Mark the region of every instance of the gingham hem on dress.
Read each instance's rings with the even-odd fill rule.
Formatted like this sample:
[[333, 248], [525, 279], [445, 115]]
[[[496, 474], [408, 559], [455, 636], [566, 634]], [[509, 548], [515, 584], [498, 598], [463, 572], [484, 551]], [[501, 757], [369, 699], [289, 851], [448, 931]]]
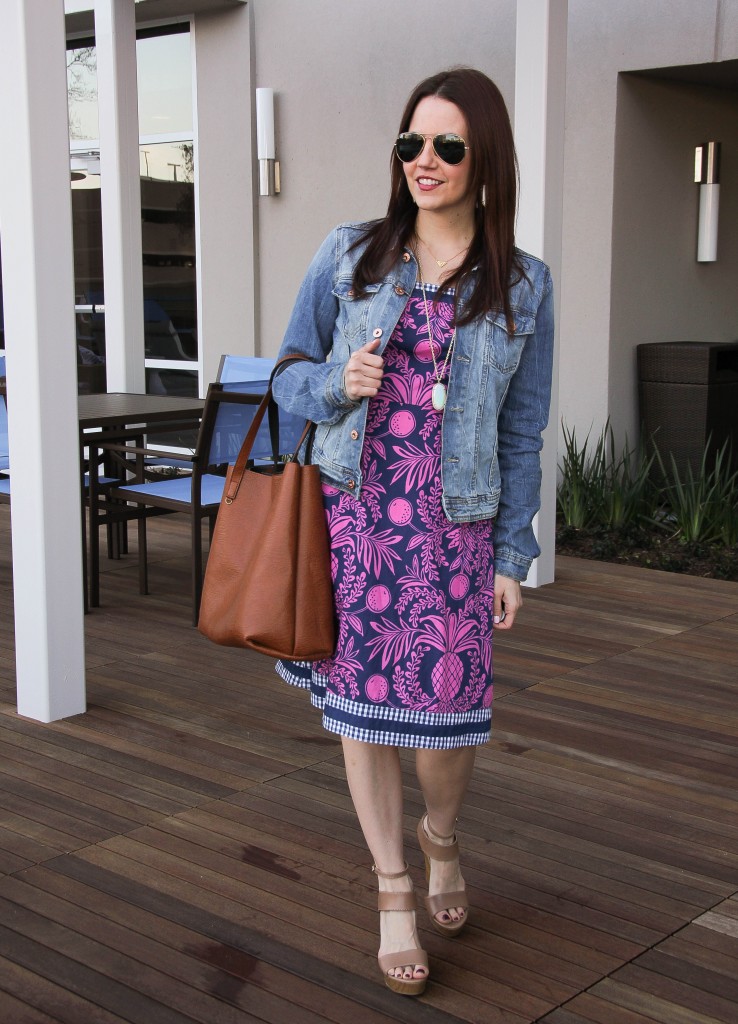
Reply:
[[[488, 743], [491, 732], [491, 710], [487, 708], [467, 712], [450, 714], [416, 711], [405, 708], [390, 708], [379, 705], [369, 708], [362, 704], [360, 717], [356, 715], [353, 702], [326, 690], [326, 677], [315, 670], [310, 662], [288, 662], [279, 660], [275, 666], [278, 675], [287, 683], [310, 691], [312, 704], [323, 712], [323, 727], [328, 731], [360, 741], [409, 748], [448, 749]], [[412, 734], [395, 730], [392, 723], [412, 723], [414, 730]], [[367, 719], [371, 719], [372, 727], [367, 729]]]

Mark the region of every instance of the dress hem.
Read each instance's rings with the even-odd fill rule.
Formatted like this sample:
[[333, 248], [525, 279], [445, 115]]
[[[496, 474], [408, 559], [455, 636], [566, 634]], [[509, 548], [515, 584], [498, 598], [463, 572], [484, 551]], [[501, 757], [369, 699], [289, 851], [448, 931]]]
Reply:
[[[314, 683], [304, 675], [300, 675], [290, 669], [285, 662], [278, 661], [275, 667], [277, 674], [288, 684], [309, 692], [311, 703], [317, 710], [322, 711], [322, 724], [324, 729], [330, 733], [369, 743], [414, 749], [456, 749], [461, 747], [485, 745], [491, 738], [491, 710], [469, 712], [465, 714], [465, 731], [451, 737], [446, 729], [439, 736], [416, 732], [412, 735], [402, 732], [391, 731], [391, 721], [387, 723], [390, 728], [379, 730], [351, 724], [340, 717], [340, 708], [334, 708], [326, 698], [324, 688]], [[307, 663], [289, 663], [290, 665], [312, 673], [314, 669]], [[417, 717], [417, 712], [400, 712], [397, 717], [402, 721], [408, 713]], [[441, 726], [446, 716], [441, 713], [435, 716]], [[475, 731], [468, 731], [468, 726], [477, 727]], [[351, 703], [336, 699], [345, 705]], [[458, 721], [458, 714], [452, 717]]]

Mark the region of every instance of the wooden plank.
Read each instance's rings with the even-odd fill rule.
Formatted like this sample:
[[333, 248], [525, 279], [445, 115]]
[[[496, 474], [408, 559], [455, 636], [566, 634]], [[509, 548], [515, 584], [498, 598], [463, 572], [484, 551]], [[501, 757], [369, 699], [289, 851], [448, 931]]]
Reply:
[[131, 744], [126, 748], [117, 748], [105, 738], [105, 742], [91, 738], [88, 732], [68, 728], [66, 722], [57, 723], [40, 735], [37, 727], [17, 717], [8, 722], [8, 715], [0, 715], [0, 744], [10, 744], [34, 750], [53, 758], [103, 773], [112, 778], [135, 779], [141, 787], [147, 787], [188, 804], [193, 797], [221, 798], [233, 791], [233, 787], [216, 783], [184, 769], [187, 763], [183, 760], [178, 768], [164, 764], [148, 746], [133, 753]]
[[662, 1024], [734, 1024], [736, 1003], [671, 980], [631, 965], [622, 968], [613, 977], [602, 982], [592, 991], [617, 1005], [646, 1014]]
[[187, 1014], [176, 1012], [162, 1003], [139, 992], [138, 972], [130, 961], [125, 975], [128, 982], [135, 978], [135, 988], [106, 975], [104, 959], [100, 948], [86, 947], [96, 965], [95, 969], [75, 960], [62, 932], [44, 919], [35, 919], [0, 901], [4, 915], [12, 913], [12, 928], [4, 924], [0, 924], [0, 956], [51, 982], [58, 987], [68, 989], [74, 993], [83, 993], [85, 1000], [114, 1014], [119, 1013], [123, 1019], [135, 1024], [180, 1024], [196, 1019]]
[[734, 981], [738, 976], [738, 941], [734, 938], [693, 924], [674, 936], [668, 937], [657, 948], [661, 952], [725, 975]]
[[[183, 838], [168, 835], [157, 829], [143, 829], [135, 834], [109, 841], [104, 847], [136, 861], [148, 870], [156, 868], [207, 888], [220, 896], [229, 893], [258, 912], [261, 927], [266, 913], [284, 929], [300, 928], [312, 933], [322, 949], [337, 938], [336, 922], [347, 916], [348, 906], [352, 904], [351, 921], [341, 931], [343, 956], [349, 948], [370, 957], [372, 977], [376, 968], [374, 956], [376, 919], [374, 890], [358, 889], [339, 876], [308, 872], [304, 864], [281, 864], [276, 870], [260, 856], [257, 862], [243, 863], [227, 853], [194, 844], [191, 837]], [[521, 1012], [536, 1017], [550, 1007], [543, 999], [515, 988], [504, 981], [486, 977], [484, 989], [484, 1000], [508, 1013]], [[457, 968], [441, 972], [436, 968], [437, 980], [465, 999], [480, 994], [473, 973]], [[207, 834], [199, 834], [198, 841], [208, 843]], [[361, 897], [369, 906], [359, 908]], [[442, 963], [436, 955], [437, 968]]]
[[1, 1018], [7, 1024], [44, 1024], [51, 1020], [55, 1024], [117, 1024], [126, 1019], [95, 1005], [83, 996], [70, 990], [64, 985], [49, 981], [41, 974], [12, 962], [10, 958], [2, 956], [0, 960], [0, 988], [3, 997], [20, 1005], [22, 1013], [15, 1017], [8, 1015]]
[[[274, 900], [269, 898], [261, 908], [254, 908], [259, 917], [250, 917], [244, 912], [243, 887], [224, 878], [219, 881], [222, 891], [203, 888], [201, 881], [209, 881], [201, 872], [187, 873], [185, 865], [163, 857], [148, 860], [142, 873], [140, 863], [99, 846], [85, 851], [83, 856], [61, 858], [58, 866], [61, 872], [119, 895], [128, 902], [146, 907], [165, 919], [196, 928], [204, 913], [208, 922], [208, 936], [214, 941], [238, 948], [387, 1015], [392, 1019], [410, 1024], [448, 1024], [449, 1020], [479, 1020], [479, 1004], [438, 984], [421, 1001], [400, 999], [378, 982], [375, 956], [357, 953], [343, 941], [343, 933], [350, 925], [339, 918], [332, 922], [334, 936], [318, 943], [304, 925], [284, 927], [272, 915]], [[488, 1003], [484, 1006], [482, 1019], [491, 1024], [522, 1024], [525, 1018], [518, 1014], [505, 1011]], [[251, 931], [244, 922], [258, 919], [258, 932]], [[288, 1018], [275, 1018], [275, 1024]]]
[[[94, 874], [83, 883], [45, 868], [26, 873], [23, 881], [39, 890], [34, 901], [43, 907], [42, 894], [46, 893], [58, 898], [55, 903], [59, 917], [71, 915], [70, 926], [76, 928], [74, 913], [80, 906], [94, 908], [94, 914], [89, 914], [88, 929], [100, 932], [101, 940], [123, 952], [135, 946], [141, 954], [145, 949], [147, 962], [167, 971], [173, 978], [206, 992], [217, 992], [226, 1002], [254, 1012], [256, 1007], [252, 989], [257, 988], [272, 996], [284, 997], [286, 992], [296, 1008], [314, 1009], [319, 1002], [326, 1020], [344, 1021], [349, 1014], [354, 1024], [380, 1024], [391, 1019], [331, 993], [282, 970], [235, 947], [214, 939], [209, 916], [204, 911], [197, 928], [185, 927], [131, 902], [131, 891], [125, 900], [105, 891], [101, 877]], [[110, 933], [110, 923], [119, 927]]]
[[[59, 1024], [59, 1018], [53, 1018], [41, 1010], [29, 1006], [13, 996], [0, 990], [0, 1019], [8, 1024]], [[2, 971], [0, 971], [0, 986], [2, 986]]]
[[[497, 696], [493, 740], [481, 749], [458, 831], [472, 904], [471, 925], [455, 943], [435, 935], [421, 911], [419, 932], [431, 955], [432, 979], [421, 1001], [399, 999], [381, 984], [375, 958], [378, 927], [370, 859], [350, 801], [337, 737], [325, 733], [305, 694], [280, 683], [270, 659], [209, 644], [189, 626], [188, 535], [174, 516], [151, 523], [155, 593], [143, 599], [137, 592], [134, 544], [126, 562], [103, 564], [105, 606], [86, 617], [90, 712], [49, 726], [17, 718], [14, 706], [8, 518], [0, 511], [0, 702], [0, 853], [0, 1019], [91, 1024], [146, 1020], [268, 1021], [439, 1024], [462, 1020], [495, 1024], [723, 1024], [738, 1018], [738, 884], [738, 723], [733, 655], [738, 635], [738, 586], [564, 558], [554, 585], [526, 594], [526, 608], [513, 634], [496, 638]], [[419, 889], [424, 886], [422, 860], [413, 832], [423, 804], [412, 773], [414, 753], [402, 750], [408, 859]]]
[[[464, 864], [470, 885], [475, 887], [474, 900], [474, 913], [484, 931], [504, 929], [505, 933], [554, 955], [563, 955], [571, 941], [571, 954], [575, 962], [588, 963], [588, 953], [615, 957], [611, 960], [597, 961], [598, 965], [613, 964], [629, 958], [642, 950], [644, 945], [623, 939], [611, 929], [612, 922], [572, 908], [568, 904], [554, 900], [542, 900], [538, 893], [530, 893], [522, 886], [515, 888], [502, 882], [496, 883], [496, 868], [492, 865], [491, 876], [476, 874], [468, 868], [469, 857], [465, 856]], [[326, 820], [325, 828], [337, 834], [340, 827], [327, 822], [325, 814], [315, 810], [302, 793], [298, 798], [288, 792], [277, 799], [259, 801], [259, 794], [249, 793], [232, 798], [232, 802], [276, 815], [298, 830], [303, 842], [310, 822]], [[367, 864], [367, 855], [354, 823], [353, 831], [359, 863]], [[407, 851], [409, 859], [419, 865], [420, 857], [409, 847]]]
[[293, 976], [269, 967], [257, 958], [213, 943], [203, 942], [203, 936], [194, 934], [189, 949], [181, 953], [162, 943], [155, 927], [149, 936], [128, 929], [100, 916], [94, 894], [89, 904], [94, 910], [87, 910], [16, 880], [7, 880], [0, 888], [0, 894], [10, 905], [27, 910], [27, 914], [16, 908], [13, 925], [31, 932], [42, 917], [58, 926], [49, 934], [44, 930], [44, 942], [61, 944], [71, 959], [95, 963], [96, 970], [108, 973], [111, 978], [122, 980], [129, 971], [135, 973], [138, 989], [202, 1024], [235, 1024], [243, 1019], [242, 1012], [247, 1012], [249, 1019], [274, 1019], [279, 1016], [305, 1024], [317, 1024], [326, 1019], [340, 1021], [347, 1009], [334, 1007], [328, 1019], [316, 1012], [317, 1005], [326, 1002], [322, 992], [313, 986], [293, 982]]

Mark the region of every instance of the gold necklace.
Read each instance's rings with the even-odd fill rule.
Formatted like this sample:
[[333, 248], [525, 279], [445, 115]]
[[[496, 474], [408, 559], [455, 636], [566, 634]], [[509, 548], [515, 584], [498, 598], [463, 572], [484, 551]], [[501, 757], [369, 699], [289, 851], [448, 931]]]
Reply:
[[434, 255], [425, 241], [421, 239], [419, 235], [416, 235], [418, 241], [422, 243], [440, 269], [442, 269], [449, 263], [468, 250], [469, 246], [468, 245], [452, 256], [445, 260], [440, 260]]
[[423, 296], [426, 321], [428, 331], [429, 343], [433, 363], [435, 383], [432, 388], [431, 397], [433, 408], [440, 413], [444, 410], [447, 398], [447, 387], [443, 381], [455, 342], [456, 336], [456, 327], [454, 327], [446, 356], [439, 372], [438, 366], [435, 355], [427, 298], [423, 276], [422, 267], [418, 251], [416, 246], [415, 255], [418, 266], [419, 282]]

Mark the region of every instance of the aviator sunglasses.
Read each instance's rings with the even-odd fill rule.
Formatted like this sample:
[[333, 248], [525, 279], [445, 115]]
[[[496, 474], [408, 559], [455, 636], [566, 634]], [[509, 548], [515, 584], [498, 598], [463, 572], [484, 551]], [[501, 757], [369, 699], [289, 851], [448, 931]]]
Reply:
[[433, 148], [439, 159], [448, 164], [453, 165], [460, 164], [463, 160], [466, 152], [469, 148], [463, 138], [453, 133], [444, 133], [433, 136], [412, 132], [400, 133], [396, 141], [395, 150], [401, 162], [406, 163], [411, 162], [418, 158], [423, 150], [426, 139], [432, 139]]

